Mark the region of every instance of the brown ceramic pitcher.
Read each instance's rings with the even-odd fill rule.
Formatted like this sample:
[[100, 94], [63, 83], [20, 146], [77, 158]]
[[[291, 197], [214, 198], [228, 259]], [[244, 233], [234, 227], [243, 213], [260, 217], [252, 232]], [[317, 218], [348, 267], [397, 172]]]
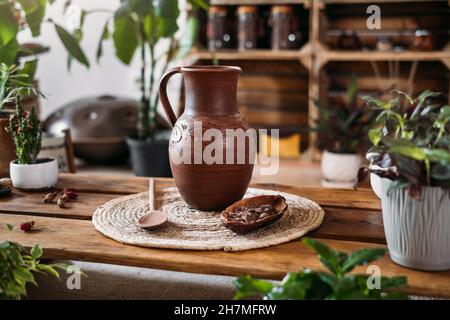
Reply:
[[[189, 66], [170, 69], [161, 79], [159, 90], [161, 101], [166, 114], [173, 128], [169, 146], [170, 165], [174, 179], [180, 193], [186, 202], [192, 207], [203, 210], [218, 210], [223, 209], [244, 196], [252, 175], [253, 163], [250, 159], [250, 144], [246, 143], [244, 149], [245, 161], [237, 161], [237, 154], [239, 150], [236, 141], [232, 149], [227, 142], [228, 129], [240, 129], [244, 131], [248, 130], [248, 125], [237, 109], [236, 92], [238, 79], [241, 69], [233, 66]], [[184, 113], [177, 119], [168, 99], [166, 89], [169, 78], [177, 73], [181, 73], [184, 79], [186, 94]], [[208, 129], [216, 129], [222, 133], [222, 139], [223, 163], [211, 163], [207, 160], [198, 158], [214, 139], [198, 139], [198, 126], [201, 122], [202, 134]], [[233, 155], [234, 159], [232, 163], [226, 161], [226, 152]], [[194, 121], [197, 127], [197, 133], [194, 140]], [[180, 161], [181, 157], [185, 161]]]

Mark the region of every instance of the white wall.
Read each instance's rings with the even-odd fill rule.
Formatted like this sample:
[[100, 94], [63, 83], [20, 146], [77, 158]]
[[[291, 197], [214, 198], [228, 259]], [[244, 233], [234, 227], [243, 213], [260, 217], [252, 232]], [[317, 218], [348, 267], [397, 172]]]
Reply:
[[[81, 45], [89, 59], [91, 65], [89, 69], [74, 60], [70, 73], [66, 68], [67, 62], [67, 52], [59, 40], [52, 24], [46, 22], [42, 27], [41, 36], [33, 39], [27, 30], [20, 33], [20, 41], [37, 41], [51, 47], [51, 51], [40, 57], [37, 74], [41, 90], [48, 99], [41, 99], [41, 116], [44, 118], [52, 112], [66, 103], [78, 98], [95, 95], [110, 94], [139, 98], [139, 91], [137, 81], [140, 66], [139, 59], [134, 59], [129, 67], [124, 65], [116, 58], [111, 40], [105, 42], [103, 48], [103, 57], [98, 65], [95, 58], [98, 41], [104, 24], [110, 14], [101, 12], [88, 15], [86, 19], [84, 28], [85, 32]], [[73, 4], [87, 10], [94, 9], [107, 9], [112, 10], [118, 7], [119, 0], [74, 0]], [[64, 1], [58, 0], [48, 9], [48, 16], [61, 25], [67, 26], [68, 20], [63, 14], [62, 6]], [[175, 104], [178, 99], [180, 79], [171, 81], [169, 88], [171, 99]], [[185, 16], [181, 16], [179, 25], [183, 26], [182, 20]], [[161, 52], [161, 48], [158, 49], [158, 56]]]

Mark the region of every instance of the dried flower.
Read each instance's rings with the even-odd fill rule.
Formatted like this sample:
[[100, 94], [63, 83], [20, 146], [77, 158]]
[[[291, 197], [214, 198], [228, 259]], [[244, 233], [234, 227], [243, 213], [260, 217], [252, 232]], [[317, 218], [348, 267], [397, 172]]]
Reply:
[[52, 203], [56, 197], [57, 196], [57, 192], [56, 191], [54, 192], [49, 193], [45, 196], [44, 201], [44, 203]]
[[74, 189], [64, 189], [64, 195], [66, 195], [70, 200], [74, 200], [74, 199], [78, 198], [79, 195], [78, 194]]
[[0, 179], [0, 189], [8, 189], [12, 188], [12, 183], [11, 179], [7, 178], [4, 178]]
[[68, 199], [63, 195], [63, 196], [58, 199], [57, 203], [58, 207], [63, 208], [64, 208], [66, 203]]
[[25, 222], [20, 225], [20, 229], [25, 232], [29, 232], [33, 230], [35, 225], [35, 222], [33, 221], [29, 221]]

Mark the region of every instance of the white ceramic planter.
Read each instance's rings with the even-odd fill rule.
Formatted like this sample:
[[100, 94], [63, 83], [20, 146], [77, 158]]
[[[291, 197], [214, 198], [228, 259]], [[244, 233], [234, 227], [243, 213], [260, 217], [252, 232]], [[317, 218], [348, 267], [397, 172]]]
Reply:
[[406, 189], [398, 190], [392, 192], [388, 195], [382, 197], [382, 205], [384, 229], [391, 258], [395, 262], [403, 266], [423, 270], [443, 270], [450, 269], [450, 190], [436, 187], [423, 187], [420, 201], [410, 196]]
[[55, 186], [58, 179], [58, 163], [56, 159], [51, 158], [49, 161], [39, 162], [41, 159], [37, 159], [39, 163], [26, 165], [22, 164], [18, 164], [13, 161], [10, 164], [10, 176], [14, 187], [26, 190], [36, 190], [47, 189]]
[[[380, 199], [387, 194], [387, 190], [388, 190], [393, 181], [389, 179], [385, 178], [382, 178], [375, 174], [371, 173], [370, 176], [370, 183], [372, 188], [374, 192]], [[385, 169], [377, 165], [371, 165], [370, 164], [369, 169], [383, 170], [386, 170]]]
[[321, 166], [322, 174], [325, 179], [329, 181], [336, 182], [356, 182], [357, 178], [358, 171], [361, 164], [361, 156], [357, 154], [347, 154], [333, 153], [328, 151], [324, 151], [322, 157]]

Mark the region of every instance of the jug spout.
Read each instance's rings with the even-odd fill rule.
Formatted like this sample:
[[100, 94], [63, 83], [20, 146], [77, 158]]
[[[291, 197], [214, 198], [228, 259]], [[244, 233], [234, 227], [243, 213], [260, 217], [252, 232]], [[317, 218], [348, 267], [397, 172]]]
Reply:
[[185, 113], [190, 114], [216, 116], [233, 114], [237, 112], [237, 86], [238, 78], [242, 70], [238, 67], [232, 66], [191, 66], [187, 67], [182, 67], [181, 70], [185, 83], [186, 96], [185, 105]]

